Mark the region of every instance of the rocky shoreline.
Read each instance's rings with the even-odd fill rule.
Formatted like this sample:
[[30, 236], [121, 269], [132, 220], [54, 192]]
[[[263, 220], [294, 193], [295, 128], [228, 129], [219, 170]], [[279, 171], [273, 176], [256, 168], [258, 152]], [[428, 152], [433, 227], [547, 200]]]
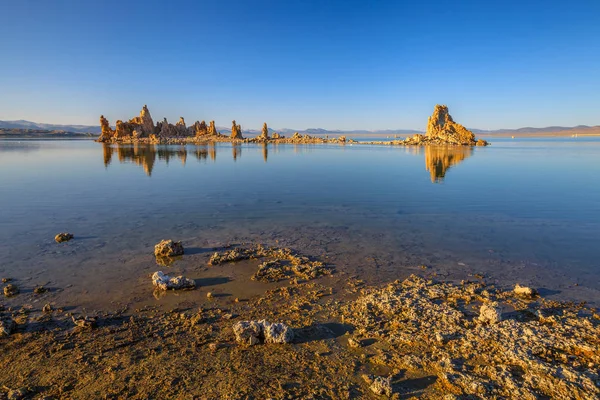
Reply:
[[[0, 355], [0, 398], [20, 399], [31, 398], [296, 398], [432, 398], [594, 398], [600, 396], [600, 314], [582, 304], [548, 301], [538, 295], [535, 289], [519, 286], [502, 288], [486, 283], [482, 275], [461, 283], [441, 282], [425, 268], [422, 275], [368, 288], [358, 277], [342, 278], [337, 285], [325, 277], [337, 275], [334, 267], [290, 249], [257, 246], [225, 248], [212, 254], [207, 265], [219, 269], [223, 263], [253, 262], [259, 277], [284, 283], [281, 287], [265, 290], [263, 295], [245, 299], [214, 298], [206, 308], [178, 307], [166, 312], [154, 307], [76, 315], [58, 307], [1, 307]], [[154, 251], [161, 257], [175, 249], [169, 256], [186, 254], [180, 242], [161, 242]], [[162, 295], [173, 296], [178, 292], [166, 289]]]
[[277, 133], [269, 134], [268, 125], [264, 123], [261, 134], [252, 138], [244, 138], [242, 128], [236, 121], [232, 121], [231, 135], [227, 136], [217, 131], [214, 121], [210, 121], [208, 127], [205, 121], [197, 121], [188, 128], [183, 117], [174, 125], [169, 123], [166, 118], [155, 125], [146, 104], [139, 115], [126, 122], [118, 120], [113, 130], [108, 121], [104, 116], [99, 117], [102, 131], [97, 141], [104, 143], [114, 143], [179, 144], [201, 144], [215, 142], [226, 142], [236, 144], [246, 143], [301, 144], [359, 144], [409, 146], [440, 145], [469, 146], [485, 146], [489, 143], [481, 139], [477, 140], [474, 133], [454, 121], [445, 105], [436, 105], [433, 114], [429, 117], [426, 134], [416, 134], [403, 140], [361, 142], [342, 136], [335, 138], [311, 136], [307, 134], [301, 135], [297, 132], [289, 138]]

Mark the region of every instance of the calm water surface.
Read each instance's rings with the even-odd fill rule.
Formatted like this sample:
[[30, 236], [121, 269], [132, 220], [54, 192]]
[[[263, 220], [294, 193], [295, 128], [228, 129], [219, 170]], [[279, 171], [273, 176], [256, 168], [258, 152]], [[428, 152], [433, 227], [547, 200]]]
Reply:
[[[138, 304], [206, 301], [206, 290], [229, 296], [251, 296], [267, 286], [247, 279], [255, 267], [206, 267], [212, 248], [230, 244], [259, 243], [288, 246], [329, 261], [337, 269], [333, 281], [356, 275], [372, 285], [422, 272], [421, 265], [448, 279], [464, 279], [478, 272], [505, 288], [519, 282], [534, 286], [552, 298], [600, 303], [600, 139], [497, 139], [487, 148], [411, 148], [359, 145], [280, 145], [132, 146], [105, 146], [89, 141], [0, 141], [0, 276], [14, 278], [24, 293], [5, 302], [49, 302], [100, 309]], [[149, 275], [158, 268], [198, 279], [202, 289], [173, 296], [168, 300], [152, 298]], [[183, 241], [188, 253], [169, 267], [158, 267], [152, 255], [153, 245], [165, 237]], [[53, 242], [54, 235], [61, 231], [73, 232], [77, 240], [60, 245]], [[41, 300], [30, 292], [39, 283], [52, 288]]]

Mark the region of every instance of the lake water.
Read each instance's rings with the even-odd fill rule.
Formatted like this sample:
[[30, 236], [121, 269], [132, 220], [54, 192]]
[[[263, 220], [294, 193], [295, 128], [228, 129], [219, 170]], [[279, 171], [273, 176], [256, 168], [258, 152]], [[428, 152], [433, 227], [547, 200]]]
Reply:
[[[207, 261], [213, 248], [232, 244], [255, 243], [290, 247], [329, 262], [337, 270], [330, 282], [341, 286], [349, 276], [356, 276], [373, 285], [419, 273], [436, 273], [447, 280], [472, 279], [477, 272], [504, 288], [520, 283], [534, 286], [549, 298], [600, 303], [600, 139], [492, 139], [492, 146], [472, 148], [413, 148], [361, 145], [248, 145], [164, 146], [104, 145], [89, 141], [0, 141], [0, 276], [13, 278], [23, 294], [3, 301], [10, 305], [48, 301], [65, 306], [103, 309], [150, 304], [196, 304], [205, 301], [208, 290], [226, 297], [253, 296], [270, 286], [247, 279], [256, 266], [207, 267]], [[154, 300], [149, 275], [157, 270], [184, 274], [201, 282], [201, 289]], [[157, 266], [152, 253], [154, 244], [166, 238], [183, 241], [187, 254], [170, 266]], [[63, 230], [74, 233], [75, 241], [56, 245], [52, 237]], [[41, 283], [52, 290], [38, 299], [32, 289]]]

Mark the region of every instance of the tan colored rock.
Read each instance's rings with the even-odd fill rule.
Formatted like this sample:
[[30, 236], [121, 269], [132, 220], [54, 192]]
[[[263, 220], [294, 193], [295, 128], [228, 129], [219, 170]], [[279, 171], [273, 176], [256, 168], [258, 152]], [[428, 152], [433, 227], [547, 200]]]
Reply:
[[501, 308], [499, 307], [497, 302], [492, 302], [484, 304], [480, 307], [480, 314], [478, 319], [481, 323], [492, 324], [496, 324], [502, 320], [501, 312]]
[[231, 139], [243, 139], [241, 126], [238, 123], [237, 125], [235, 120], [233, 120], [232, 123], [231, 135]]
[[522, 286], [517, 283], [513, 291], [516, 295], [526, 297], [533, 297], [537, 295], [538, 294], [536, 290], [532, 288], [524, 286]]
[[175, 243], [173, 240], [163, 240], [155, 245], [154, 253], [156, 257], [170, 257], [182, 255], [184, 254], [184, 249], [180, 241]]
[[236, 323], [233, 327], [233, 331], [237, 342], [241, 344], [250, 345], [255, 345], [261, 343], [262, 331], [262, 326], [259, 322], [253, 321], [241, 321]]
[[132, 124], [133, 136], [138, 137], [148, 137], [155, 133], [155, 126], [149, 111], [146, 104], [144, 105], [138, 117], [135, 117], [129, 120], [129, 124]]
[[195, 135], [198, 136], [203, 136], [208, 134], [208, 129], [205, 121], [201, 121], [203, 122], [196, 122], [195, 127]]
[[99, 138], [98, 137], [98, 141], [102, 142], [111, 140], [113, 137], [115, 133], [115, 131], [110, 127], [109, 122], [102, 114], [100, 117], [101, 134]]
[[446, 105], [436, 105], [433, 113], [429, 118], [426, 133], [426, 137], [430, 140], [436, 139], [446, 143], [468, 145], [476, 145], [475, 135], [470, 131], [460, 124], [454, 122], [450, 114]]
[[215, 126], [215, 121], [210, 121], [210, 122], [207, 134], [211, 136], [214, 136], [218, 134], [218, 133]]
[[273, 343], [282, 344], [291, 343], [294, 337], [294, 331], [288, 326], [282, 323], [270, 323], [265, 320], [259, 322], [262, 326], [264, 339], [265, 343]]
[[68, 241], [74, 238], [74, 235], [70, 233], [66, 232], [64, 232], [57, 234], [54, 239], [58, 243], [60, 243]]
[[363, 379], [369, 386], [370, 390], [374, 393], [379, 396], [384, 396], [388, 397], [392, 396], [391, 377], [386, 377], [363, 374]]
[[187, 278], [183, 276], [171, 277], [165, 274], [161, 271], [156, 271], [152, 276], [152, 281], [154, 286], [159, 290], [165, 291], [171, 289], [175, 290], [182, 289], [192, 289], [196, 287], [195, 281]]
[[3, 291], [5, 296], [7, 297], [11, 297], [16, 295], [19, 294], [20, 291], [19, 291], [18, 287], [12, 284], [8, 284], [8, 285], [4, 287]]
[[263, 125], [262, 131], [260, 136], [258, 138], [261, 140], [267, 140], [269, 139], [268, 128], [266, 121]]
[[129, 137], [133, 135], [133, 125], [129, 123], [124, 122], [120, 120], [119, 119], [116, 123], [116, 128], [114, 136], [116, 138], [122, 138]]

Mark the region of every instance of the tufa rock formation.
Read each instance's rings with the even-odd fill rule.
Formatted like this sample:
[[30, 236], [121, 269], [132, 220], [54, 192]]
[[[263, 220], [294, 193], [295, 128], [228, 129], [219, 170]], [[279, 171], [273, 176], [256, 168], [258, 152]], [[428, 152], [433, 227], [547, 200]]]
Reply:
[[440, 139], [447, 142], [457, 144], [466, 144], [471, 145], [475, 143], [475, 135], [460, 124], [454, 122], [448, 111], [448, 107], [445, 105], [436, 105], [433, 114], [429, 118], [426, 133], [426, 137], [433, 139]]
[[269, 138], [267, 123], [265, 122], [263, 125], [262, 131], [260, 136], [258, 138], [261, 140], [268, 140]]
[[208, 131], [207, 126], [205, 121], [201, 121], [203, 122], [196, 122], [195, 126], [194, 124], [195, 130], [195, 134], [198, 138], [198, 136], [203, 136], [208, 134]]
[[102, 114], [100, 117], [101, 134], [98, 140], [100, 142], [107, 141], [111, 139], [114, 135], [115, 131], [110, 127], [109, 122]]
[[144, 105], [138, 117], [135, 117], [130, 120], [129, 123], [135, 125], [134, 129], [134, 133], [137, 132], [139, 133], [135, 137], [149, 137], [150, 135], [155, 133], [155, 128], [153, 120], [147, 107], [147, 105]]
[[487, 145], [487, 141], [481, 140], [477, 141], [473, 132], [470, 131], [460, 124], [454, 122], [450, 114], [446, 105], [436, 105], [433, 113], [429, 118], [425, 136], [418, 134], [406, 139], [403, 144], [413, 145], [432, 144], [442, 144], [465, 145], [471, 146], [478, 145]]
[[233, 120], [232, 123], [231, 135], [231, 139], [243, 139], [242, 133], [241, 126], [237, 124], [235, 120]]
[[212, 122], [211, 120], [208, 129], [208, 135], [213, 136], [219, 135], [218, 134], [218, 133], [215, 126], [215, 121], [213, 120]]

